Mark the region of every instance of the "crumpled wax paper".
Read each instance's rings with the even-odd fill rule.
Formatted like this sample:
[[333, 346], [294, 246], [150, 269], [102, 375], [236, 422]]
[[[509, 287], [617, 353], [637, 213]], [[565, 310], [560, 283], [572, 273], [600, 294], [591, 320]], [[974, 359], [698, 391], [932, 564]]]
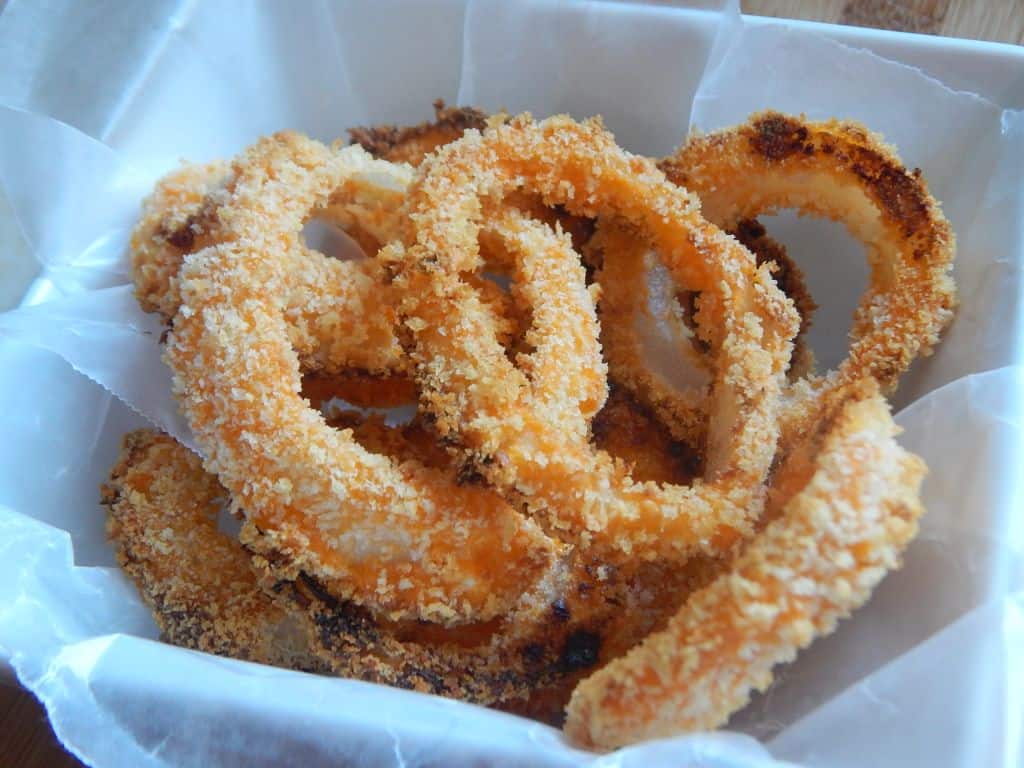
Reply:
[[[146, 4], [9, 0], [0, 26], [0, 249], [11, 266], [0, 299], [23, 295], [21, 306], [0, 316], [0, 401], [6, 406], [0, 452], [0, 649], [22, 682], [44, 701], [60, 740], [85, 761], [102, 766], [333, 764], [645, 765], [1012, 765], [1024, 755], [1024, 550], [1022, 308], [1024, 285], [1024, 122], [1005, 67], [1023, 68], [1020, 55], [995, 46], [949, 55], [941, 43], [864, 33], [863, 44], [883, 50], [889, 60], [857, 47], [856, 30], [825, 37], [820, 28], [742, 20], [732, 2], [697, 3], [690, 8], [617, 3], [315, 2], [299, 5], [161, 0]], [[932, 470], [922, 489], [928, 512], [902, 570], [886, 578], [868, 605], [780, 672], [777, 683], [731, 720], [730, 731], [645, 744], [603, 756], [575, 750], [547, 726], [464, 704], [351, 681], [322, 678], [199, 654], [158, 643], [156, 627], [106, 545], [98, 493], [125, 431], [152, 422], [189, 444], [189, 430], [174, 406], [158, 345], [160, 324], [136, 308], [124, 250], [142, 195], [176, 162], [232, 155], [257, 136], [288, 126], [330, 140], [352, 125], [426, 120], [437, 97], [492, 108], [601, 115], [626, 148], [654, 156], [669, 152], [692, 127], [712, 131], [765, 107], [862, 120], [897, 145], [908, 166], [920, 166], [957, 232], [961, 310], [935, 355], [916, 364], [895, 398], [904, 445], [923, 456]], [[822, 363], [841, 360], [852, 309], [867, 279], [861, 248], [838, 226], [783, 214], [765, 220], [804, 268], [820, 308], [811, 338]], [[949, 89], [929, 71], [994, 100]]]

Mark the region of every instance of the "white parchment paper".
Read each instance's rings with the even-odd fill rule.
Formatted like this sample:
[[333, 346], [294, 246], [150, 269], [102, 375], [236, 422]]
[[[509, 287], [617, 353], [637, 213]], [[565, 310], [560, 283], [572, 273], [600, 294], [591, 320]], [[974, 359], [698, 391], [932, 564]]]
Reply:
[[[11, 0], [0, 21], [0, 186], [3, 248], [26, 255], [9, 274], [27, 283], [22, 307], [0, 315], [0, 401], [6, 405], [0, 446], [0, 652], [46, 705], [59, 737], [76, 754], [95, 765], [582, 765], [772, 765], [782, 761], [816, 765], [1013, 765], [1024, 756], [1024, 499], [1022, 430], [1024, 295], [1024, 116], [941, 83], [926, 73], [802, 29], [741, 20], [733, 3], [696, 3], [689, 8], [605, 2], [317, 2], [304, 4], [165, 1], [143, 4]], [[159, 323], [140, 312], [131, 295], [124, 250], [142, 195], [177, 160], [232, 155], [259, 134], [290, 126], [329, 140], [351, 125], [425, 120], [434, 97], [491, 108], [602, 115], [626, 148], [654, 156], [670, 152], [692, 126], [711, 131], [765, 107], [862, 120], [896, 144], [906, 162], [922, 168], [957, 232], [961, 311], [935, 356], [915, 365], [896, 398], [904, 445], [925, 457], [932, 471], [923, 488], [928, 513], [902, 570], [888, 578], [865, 609], [780, 672], [778, 683], [732, 720], [730, 733], [700, 734], [598, 756], [574, 750], [554, 730], [525, 720], [441, 699], [210, 657], [157, 643], [157, 630], [130, 583], [114, 568], [97, 495], [125, 431], [151, 421], [188, 443], [189, 433], [172, 400], [158, 345]], [[859, 247], [838, 228], [783, 214], [766, 223], [803, 266], [821, 305], [812, 340], [825, 363], [841, 360], [851, 311], [867, 277]]]

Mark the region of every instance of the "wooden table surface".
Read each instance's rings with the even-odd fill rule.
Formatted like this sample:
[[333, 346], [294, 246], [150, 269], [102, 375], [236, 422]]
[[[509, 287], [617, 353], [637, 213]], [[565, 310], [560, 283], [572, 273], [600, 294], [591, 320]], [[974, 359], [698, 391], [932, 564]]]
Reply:
[[[819, 21], [1020, 44], [1024, 44], [1024, 0], [854, 0], [741, 0], [743, 11], [748, 14]], [[22, 768], [63, 768], [83, 765], [62, 749], [53, 736], [44, 711], [32, 696], [14, 687], [0, 682], [0, 765]]]

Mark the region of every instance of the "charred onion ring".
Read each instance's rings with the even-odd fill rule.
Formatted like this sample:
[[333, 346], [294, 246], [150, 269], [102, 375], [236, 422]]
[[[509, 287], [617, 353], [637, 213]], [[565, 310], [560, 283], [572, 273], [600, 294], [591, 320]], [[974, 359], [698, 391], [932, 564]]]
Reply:
[[943, 328], [950, 322], [956, 302], [955, 288], [950, 274], [955, 253], [955, 237], [936, 200], [931, 196], [919, 170], [907, 171], [891, 147], [858, 123], [835, 120], [816, 122], [771, 111], [753, 115], [745, 124], [705, 136], [695, 136], [659, 165], [669, 178], [700, 196], [704, 215], [719, 226], [730, 229], [743, 220], [789, 208], [843, 222], [854, 237], [864, 242], [871, 271], [869, 286], [855, 313], [849, 354], [828, 382], [836, 387], [869, 375], [877, 380], [886, 394], [896, 388], [899, 378], [918, 355], [929, 355]]
[[831, 392], [804, 442], [779, 469], [770, 514], [778, 518], [756, 536], [722, 576], [692, 596], [666, 627], [577, 686], [568, 709], [567, 734], [584, 744], [608, 749], [639, 740], [719, 727], [747, 701], [752, 690], [764, 690], [771, 682], [773, 665], [791, 660], [816, 637], [831, 633], [839, 620], [864, 603], [886, 572], [899, 566], [899, 556], [915, 533], [922, 509], [918, 492], [925, 470], [922, 460], [902, 450], [893, 439], [897, 431], [875, 382], [868, 380]]
[[296, 669], [319, 670], [327, 668], [311, 652], [302, 626], [260, 590], [249, 557], [233, 538], [217, 530], [217, 517], [227, 495], [214, 476], [203, 472], [199, 457], [171, 438], [150, 430], [139, 430], [125, 435], [122, 451], [101, 494], [108, 511], [107, 531], [122, 569], [134, 580], [167, 640], [177, 645], [226, 656]]
[[220, 243], [188, 257], [179, 275], [182, 299], [167, 346], [166, 357], [174, 373], [176, 391], [207, 462], [261, 535], [249, 543], [276, 560], [282, 578], [297, 578], [301, 571], [318, 578], [334, 596], [354, 600], [391, 619], [426, 619], [449, 625], [501, 616], [552, 567], [557, 548], [537, 527], [487, 490], [474, 487], [455, 488], [434, 470], [414, 462], [397, 463], [362, 449], [347, 432], [332, 430], [300, 396], [299, 361], [291, 345], [286, 322], [287, 299], [295, 283], [312, 285], [286, 255], [295, 249], [299, 231], [310, 214], [350, 191], [357, 194], [379, 174], [390, 174], [392, 165], [371, 159], [359, 146], [335, 151], [297, 135], [286, 133], [259, 141], [238, 163], [231, 197], [217, 212], [225, 234]]
[[[664, 178], [648, 160], [624, 153], [596, 120], [580, 124], [562, 116], [536, 123], [522, 116], [481, 135], [473, 130], [426, 160], [423, 173], [411, 189], [408, 204], [416, 230], [405, 247], [390, 245], [406, 326], [413, 332], [421, 401], [435, 416], [442, 436], [461, 445], [484, 476], [505, 490], [517, 492], [552, 532], [619, 559], [630, 553], [645, 559], [664, 557], [678, 561], [698, 552], [721, 552], [747, 531], [758, 514], [762, 485], [775, 451], [776, 407], [797, 326], [795, 311], [748, 252], [700, 217], [696, 200]], [[532, 346], [547, 353], [519, 357], [517, 370], [505, 355], [463, 276], [480, 268], [478, 241], [481, 201], [498, 201], [521, 186], [575, 215], [620, 217], [644, 228], [679, 284], [706, 293], [703, 310], [715, 323], [716, 372], [705, 476], [687, 487], [636, 482], [606, 454], [590, 447], [587, 420], [603, 399], [604, 380], [593, 305], [578, 258], [564, 249], [523, 248], [517, 255], [517, 278], [533, 304]]]

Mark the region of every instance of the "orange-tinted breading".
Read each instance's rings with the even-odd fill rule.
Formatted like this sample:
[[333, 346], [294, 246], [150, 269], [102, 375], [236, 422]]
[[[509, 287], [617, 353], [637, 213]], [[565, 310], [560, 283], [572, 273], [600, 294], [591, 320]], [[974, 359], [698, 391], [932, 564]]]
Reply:
[[772, 498], [771, 522], [746, 545], [740, 555], [708, 586], [692, 594], [666, 627], [577, 686], [568, 709], [567, 733], [581, 744], [607, 749], [641, 740], [717, 728], [748, 701], [751, 692], [769, 686], [774, 665], [790, 661], [817, 637], [833, 632], [838, 621], [863, 604], [886, 573], [899, 565], [901, 553], [917, 531], [917, 518], [923, 513], [918, 492], [925, 470], [922, 460], [900, 448], [893, 438], [897, 430], [874, 381], [867, 380], [830, 393], [805, 439], [818, 447], [808, 471], [802, 451], [793, 451], [794, 467], [782, 466], [777, 476], [786, 489]]
[[[696, 447], [705, 445], [716, 349], [709, 342], [710, 334], [699, 325], [700, 292], [689, 291], [672, 280], [642, 232], [619, 221], [601, 221], [585, 250], [592, 264], [600, 265], [594, 276], [600, 288], [601, 337], [611, 379], [631, 392], [637, 400], [653, 410], [679, 440]], [[807, 291], [801, 271], [789, 257], [784, 248], [770, 238], [756, 220], [744, 220], [732, 233], [754, 256], [758, 267], [768, 265], [774, 280], [800, 316], [800, 329], [794, 340], [793, 356], [787, 374], [792, 380], [812, 371], [815, 359], [803, 335], [809, 327], [815, 305]], [[671, 377], [666, 369], [652, 364], [651, 337], [673, 344]]]
[[915, 357], [929, 354], [943, 328], [951, 321], [956, 299], [951, 273], [956, 239], [937, 201], [932, 197], [920, 171], [905, 169], [892, 147], [859, 123], [848, 121], [814, 121], [770, 111], [752, 115], [743, 125], [705, 135], [696, 135], [659, 164], [669, 178], [699, 195], [706, 218], [727, 230], [757, 216], [788, 208], [842, 222], [863, 243], [871, 270], [869, 285], [856, 310], [849, 353], [830, 382], [837, 387], [868, 374], [878, 380], [885, 392], [891, 392]]
[[289, 338], [281, 300], [295, 283], [313, 286], [297, 263], [280, 258], [293, 246], [308, 215], [327, 202], [371, 193], [376, 178], [390, 174], [391, 164], [371, 158], [358, 146], [335, 151], [296, 134], [280, 134], [261, 140], [235, 163], [236, 177], [231, 199], [218, 209], [225, 235], [221, 243], [190, 256], [179, 275], [182, 304], [167, 342], [166, 357], [175, 375], [175, 388], [209, 468], [231, 492], [234, 504], [246, 513], [250, 534], [247, 545], [270, 557], [281, 578], [295, 579], [301, 571], [317, 578], [337, 597], [354, 600], [390, 618], [419, 618], [453, 624], [499, 617], [551, 567], [557, 547], [531, 522], [487, 488], [454, 486], [434, 469], [414, 462], [399, 463], [366, 451], [345, 432], [330, 429], [300, 395], [300, 367]]
[[217, 654], [274, 665], [311, 670], [327, 668], [310, 651], [305, 633], [299, 624], [260, 590], [248, 555], [234, 538], [218, 530], [217, 517], [226, 500], [226, 493], [214, 477], [203, 471], [199, 457], [167, 435], [144, 429], [126, 434], [121, 453], [102, 489], [102, 500], [108, 511], [107, 530], [121, 568], [130, 576], [151, 609], [164, 637], [173, 644]]
[[[953, 235], [922, 181], [862, 126], [763, 113], [737, 128], [692, 140], [660, 165], [620, 149], [598, 120], [496, 116], [435, 103], [436, 121], [408, 128], [353, 129], [353, 145], [328, 147], [291, 131], [263, 138], [230, 163], [183, 167], [159, 181], [132, 236], [132, 270], [140, 305], [169, 322], [165, 358], [204, 462], [164, 434], [132, 432], [102, 494], [119, 560], [139, 587], [168, 640], [188, 647], [458, 698], [557, 723], [566, 707], [568, 734], [581, 745], [603, 748], [720, 725], [771, 679], [771, 671], [864, 602], [916, 532], [923, 462], [899, 448], [880, 386], [891, 388], [914, 356], [928, 353], [955, 302], [949, 274]], [[858, 313], [851, 355], [838, 371], [818, 378], [803, 336], [815, 307], [798, 268], [753, 217], [789, 206], [842, 219], [869, 247], [873, 284]], [[369, 258], [343, 263], [305, 246], [303, 228], [313, 217], [333, 222], [355, 238]], [[672, 343], [659, 351], [691, 378], [654, 374], [644, 353], [651, 326]], [[222, 507], [245, 519], [236, 541], [216, 527]], [[411, 422], [391, 427], [379, 409], [416, 403]]]
[[[614, 559], [671, 557], [680, 560], [699, 552], [718, 553], [747, 531], [758, 513], [762, 487], [775, 451], [776, 409], [798, 322], [791, 305], [747, 251], [700, 217], [698, 203], [659, 173], [651, 161], [623, 152], [599, 123], [550, 118], [539, 123], [522, 116], [480, 134], [472, 131], [428, 157], [410, 194], [408, 206], [416, 224], [415, 243], [392, 256], [405, 324], [413, 334], [422, 401], [437, 417], [438, 430], [475, 460], [482, 474], [504, 492], [517, 494], [551, 532]], [[632, 219], [651, 239], [677, 281], [717, 297], [701, 310], [720, 323], [722, 354], [716, 368], [715, 430], [708, 440], [706, 476], [686, 487], [636, 482], [619, 462], [589, 446], [585, 424], [596, 409], [588, 396], [571, 408], [571, 402], [603, 379], [591, 299], [578, 256], [524, 240], [520, 286], [531, 288], [532, 347], [552, 349], [541, 365], [537, 353], [510, 362], [470, 300], [462, 274], [480, 269], [479, 221], [468, 213], [521, 187], [582, 216], [612, 215]]]
[[610, 387], [608, 399], [591, 424], [594, 446], [628, 465], [631, 477], [640, 482], [650, 481], [680, 485], [687, 484], [700, 475], [702, 461], [699, 449], [674, 438], [670, 430], [649, 411], [621, 388]]
[[[281, 257], [290, 264], [302, 265], [303, 281], [294, 280], [288, 289], [285, 308], [290, 340], [306, 369], [335, 372], [351, 367], [378, 373], [400, 370], [406, 361], [395, 334], [395, 313], [378, 262], [372, 259], [348, 262], [330, 258], [305, 247], [299, 239]], [[229, 199], [235, 184], [235, 171], [226, 162], [203, 165], [186, 165], [162, 178], [144, 203], [142, 216], [133, 233], [130, 248], [136, 295], [143, 310], [157, 312], [170, 324], [180, 305], [178, 275], [186, 256], [220, 241], [224, 235], [219, 208]], [[410, 177], [409, 169], [396, 166], [380, 177], [388, 183], [376, 186], [363, 197], [331, 208], [331, 218], [352, 230], [368, 221], [381, 219], [375, 231], [382, 235], [396, 225], [383, 220], [394, 216]]]
[[416, 402], [417, 390], [414, 380], [405, 375], [375, 376], [364, 371], [348, 370], [335, 374], [331, 374], [314, 371], [304, 375], [302, 379], [302, 394], [310, 403], [313, 408], [320, 409], [325, 402], [338, 398], [360, 408], [391, 408]]

